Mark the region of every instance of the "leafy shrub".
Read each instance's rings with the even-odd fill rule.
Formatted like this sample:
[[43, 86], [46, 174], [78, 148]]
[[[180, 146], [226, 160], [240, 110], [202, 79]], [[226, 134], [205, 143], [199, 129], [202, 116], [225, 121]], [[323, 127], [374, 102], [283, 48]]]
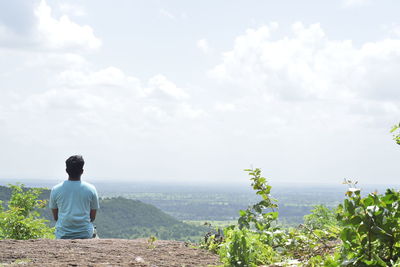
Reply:
[[203, 239], [200, 243], [200, 247], [208, 250], [214, 253], [218, 253], [220, 247], [223, 242], [225, 241], [223, 233], [220, 228], [216, 228], [214, 229], [210, 223], [206, 222], [204, 225], [208, 226], [209, 230], [205, 235]]
[[8, 204], [8, 209], [4, 211], [2, 205], [0, 205], [0, 239], [18, 239], [23, 240], [41, 238], [54, 238], [54, 229], [47, 226], [48, 221], [44, 219], [39, 219], [40, 213], [36, 210], [46, 207], [46, 201], [39, 200], [37, 199], [41, 192], [41, 190], [36, 188], [32, 188], [24, 191], [23, 185], [9, 185], [12, 190], [12, 194]]
[[304, 225], [301, 225], [301, 229], [303, 233], [309, 236], [309, 240], [315, 244], [321, 244], [326, 247], [331, 245], [326, 244], [331, 240], [338, 240], [341, 228], [337, 219], [336, 218], [336, 209], [330, 209], [323, 205], [316, 205], [309, 215], [304, 215]]
[[[359, 189], [355, 188], [357, 184], [345, 179], [350, 186], [343, 204], [339, 205], [336, 210], [320, 205], [315, 207], [310, 215], [304, 216], [305, 223], [297, 228], [285, 229], [280, 228], [276, 222], [278, 214], [275, 210], [277, 206], [276, 201], [270, 195], [271, 187], [267, 183], [260, 170], [256, 169], [247, 171], [251, 177], [253, 189], [262, 197], [261, 201], [240, 212], [238, 226], [231, 226], [224, 229], [224, 237], [217, 241], [214, 234], [209, 240], [208, 249], [218, 252], [225, 266], [258, 266], [284, 260], [278, 266], [285, 266], [294, 258], [304, 266], [326, 266], [330, 267], [345, 266], [395, 266], [400, 267], [400, 191], [389, 189], [382, 196], [375, 193], [362, 197]], [[340, 243], [338, 237], [342, 242], [339, 250]]]
[[275, 210], [277, 207], [276, 200], [272, 198], [270, 194], [271, 190], [271, 186], [267, 184], [267, 179], [261, 176], [261, 170], [257, 168], [253, 170], [251, 169], [244, 170], [250, 175], [251, 185], [256, 192], [256, 194], [261, 196], [261, 201], [255, 204], [250, 206], [245, 210], [239, 210], [240, 216], [238, 220], [238, 226], [231, 226], [224, 229], [224, 242], [219, 245], [219, 254], [223, 263], [227, 266], [257, 266], [263, 264], [274, 262], [278, 257], [272, 246], [281, 243], [280, 235], [281, 231], [276, 225], [278, 214]]
[[308, 227], [312, 229], [329, 229], [333, 227], [338, 227], [338, 222], [336, 218], [336, 210], [334, 209], [330, 209], [324, 205], [317, 205], [311, 210], [311, 214], [305, 215], [304, 218], [304, 224]]
[[328, 245], [326, 241], [337, 238], [339, 231], [339, 227], [333, 211], [323, 206], [318, 206], [314, 209], [312, 214], [307, 217], [306, 224], [297, 228], [283, 229], [277, 224], [278, 213], [276, 210], [278, 206], [275, 199], [271, 198], [271, 186], [267, 184], [266, 178], [262, 177], [260, 168], [252, 170], [245, 170], [249, 173], [253, 188], [262, 199], [257, 203], [250, 206], [245, 210], [240, 210], [240, 216], [238, 220], [238, 226], [231, 226], [224, 229], [224, 240], [216, 239], [216, 235], [210, 235], [204, 247], [212, 251], [218, 252], [225, 266], [259, 266], [265, 264], [275, 263], [281, 260], [289, 260], [296, 257], [304, 262], [310, 261], [311, 266], [322, 266], [318, 263], [329, 263], [329, 266], [335, 266], [328, 254], [325, 258], [317, 256], [329, 252], [337, 246], [337, 243]]
[[311, 258], [309, 260], [306, 265], [308, 267], [317, 267], [321, 266], [328, 267], [337, 267], [341, 265], [340, 262], [340, 254], [338, 253], [336, 253], [332, 255], [328, 254], [329, 255], [318, 255]]
[[269, 263], [276, 262], [278, 258], [278, 254], [274, 251], [272, 247], [268, 245], [265, 239], [266, 235], [249, 230], [245, 228], [241, 229], [237, 227], [227, 227], [224, 232], [225, 236], [225, 242], [221, 246], [219, 252], [222, 261], [226, 266], [243, 267], [251, 267]]
[[250, 206], [245, 210], [239, 210], [240, 216], [238, 220], [239, 227], [240, 229], [245, 228], [249, 229], [254, 226], [259, 232], [265, 231], [270, 229], [272, 225], [278, 219], [278, 214], [275, 210], [278, 206], [275, 199], [272, 198], [270, 194], [271, 190], [271, 186], [267, 184], [266, 178], [261, 176], [261, 170], [258, 168], [254, 169], [246, 169], [251, 178], [249, 179], [252, 181], [251, 185], [256, 192], [256, 194], [261, 196], [262, 200], [254, 205]]
[[348, 182], [351, 186], [347, 192], [347, 197], [338, 209], [338, 219], [342, 222], [344, 227], [340, 235], [343, 242], [343, 264], [355, 266], [392, 266], [399, 260], [400, 254], [400, 191], [389, 189], [382, 196], [376, 193], [372, 193], [363, 198], [359, 189], [355, 188], [355, 184]]

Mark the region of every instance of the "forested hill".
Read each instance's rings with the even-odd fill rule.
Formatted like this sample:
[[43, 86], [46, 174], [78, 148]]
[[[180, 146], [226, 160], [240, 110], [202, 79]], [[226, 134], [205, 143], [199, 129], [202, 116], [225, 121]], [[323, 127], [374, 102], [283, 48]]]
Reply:
[[[191, 225], [184, 223], [165, 213], [151, 204], [147, 204], [137, 200], [133, 200], [120, 197], [110, 198], [100, 199], [100, 208], [95, 222], [100, 238], [125, 238], [129, 239], [154, 236], [159, 239], [172, 240], [197, 241], [206, 231], [205, 227]], [[0, 185], [0, 200], [5, 201], [9, 201], [11, 194], [11, 189]], [[44, 209], [41, 214], [54, 225], [51, 217], [51, 213], [49, 209]], [[45, 189], [41, 195], [41, 199], [49, 199], [50, 190]]]

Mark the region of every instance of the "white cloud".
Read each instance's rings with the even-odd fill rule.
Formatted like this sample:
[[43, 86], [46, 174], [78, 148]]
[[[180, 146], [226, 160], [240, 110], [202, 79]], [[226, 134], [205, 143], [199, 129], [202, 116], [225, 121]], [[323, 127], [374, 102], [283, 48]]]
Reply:
[[162, 75], [157, 75], [149, 79], [145, 86], [141, 81], [135, 77], [127, 75], [121, 70], [115, 67], [109, 67], [98, 71], [84, 70], [65, 70], [49, 81], [50, 88], [41, 93], [25, 96], [17, 102], [11, 103], [12, 109], [30, 113], [32, 117], [36, 114], [35, 120], [46, 118], [54, 123], [59, 124], [53, 114], [68, 112], [74, 120], [72, 122], [83, 126], [87, 121], [80, 114], [85, 114], [94, 122], [102, 122], [97, 126], [102, 128], [105, 124], [114, 125], [115, 116], [126, 123], [130, 120], [132, 114], [142, 125], [147, 114], [153, 114], [155, 120], [174, 120], [199, 118], [205, 114], [201, 109], [193, 107], [190, 103], [185, 101], [189, 96], [186, 92]]
[[[78, 151], [93, 158], [116, 153], [123, 163], [111, 167], [97, 162], [96, 174], [123, 178], [142, 177], [178, 177], [181, 170], [183, 179], [192, 174], [200, 180], [204, 177], [232, 179], [232, 169], [241, 169], [251, 163], [279, 173], [275, 177], [298, 179], [313, 176], [315, 181], [330, 171], [327, 179], [341, 177], [344, 165], [358, 165], [369, 176], [371, 163], [384, 158], [387, 166], [395, 152], [382, 158], [382, 143], [391, 141], [386, 129], [400, 117], [400, 95], [399, 91], [400, 49], [399, 37], [394, 26], [389, 38], [364, 42], [332, 38], [319, 24], [305, 25], [296, 22], [286, 37], [276, 23], [249, 29], [235, 39], [231, 49], [221, 56], [221, 61], [209, 72], [213, 79], [203, 80], [201, 75], [186, 76], [192, 69], [182, 70], [180, 62], [172, 62], [169, 72], [182, 74], [188, 82], [183, 83], [161, 74], [150, 76], [147, 71], [152, 69], [153, 59], [142, 65], [143, 61], [111, 57], [109, 48], [95, 55], [95, 61], [84, 55], [89, 51], [98, 51], [101, 41], [91, 26], [78, 23], [77, 17], [85, 14], [76, 6], [61, 5], [51, 2], [52, 9], [43, 1], [29, 9], [33, 17], [23, 23], [12, 18], [0, 24], [0, 74], [1, 86], [0, 109], [0, 146], [15, 156], [0, 155], [2, 173], [18, 173], [6, 163], [23, 162], [25, 166], [41, 155], [57, 155]], [[191, 43], [204, 53], [215, 52], [205, 38]], [[38, 176], [47, 171], [33, 163], [32, 168], [24, 167], [26, 175]], [[118, 67], [128, 65], [151, 78], [145, 79]], [[159, 14], [173, 20], [184, 19], [174, 8], [176, 15], [166, 11]], [[143, 52], [157, 58], [157, 62], [170, 58], [154, 54], [150, 44]], [[113, 26], [124, 28], [118, 19], [113, 21]], [[101, 29], [102, 33], [107, 34], [107, 29]]]
[[60, 7], [61, 12], [72, 15], [73, 16], [79, 17], [87, 15], [86, 14], [86, 12], [82, 6], [77, 5], [69, 3], [62, 3], [61, 2]]
[[[65, 52], [72, 52], [89, 51], [97, 49], [101, 46], [101, 40], [95, 36], [92, 28], [87, 25], [81, 25], [71, 20], [65, 13], [66, 7], [70, 7], [68, 11], [70, 14], [73, 6], [61, 6], [60, 11], [62, 14], [58, 19], [53, 15], [52, 8], [47, 4], [45, 0], [40, 0], [31, 12], [32, 14], [31, 21], [28, 21], [30, 27], [26, 26], [21, 30], [16, 30], [17, 26], [11, 23], [5, 24], [0, 23], [0, 48], [5, 47], [14, 49], [48, 52], [52, 51]], [[18, 25], [18, 19], [14, 23]], [[32, 5], [32, 3], [28, 3], [25, 5]]]
[[184, 99], [189, 97], [189, 96], [183, 89], [178, 87], [164, 76], [162, 75], [156, 75], [149, 80], [149, 86], [146, 92], [150, 95], [163, 98], [168, 97], [166, 98], [180, 99]]
[[199, 40], [198, 40], [196, 44], [197, 48], [199, 48], [204, 54], [208, 54], [210, 52], [210, 48], [207, 40], [205, 39], [201, 39]]
[[40, 41], [46, 47], [52, 49], [98, 49], [101, 45], [101, 40], [95, 36], [92, 28], [87, 25], [82, 26], [70, 20], [69, 16], [63, 15], [58, 19], [53, 17], [51, 8], [47, 4], [45, 0], [42, 0], [36, 9], [35, 14], [38, 19], [38, 29]]
[[361, 98], [372, 99], [400, 100], [400, 92], [396, 86], [400, 72], [400, 39], [388, 39], [380, 41], [366, 43], [357, 48], [350, 40], [329, 40], [318, 23], [307, 27], [298, 22], [292, 26], [293, 35], [277, 40], [271, 39], [271, 29], [266, 26], [249, 30], [243, 35], [236, 38], [233, 50], [224, 53], [223, 62], [215, 67], [210, 74], [218, 80], [243, 87], [248, 91], [259, 92], [265, 99], [299, 100], [334, 99], [342, 101]]
[[[250, 29], [235, 39], [232, 50], [223, 53], [221, 62], [209, 71], [210, 77], [219, 83], [218, 87], [210, 97], [215, 101], [212, 117], [224, 127], [220, 131], [227, 136], [236, 136], [240, 140], [253, 144], [253, 149], [263, 150], [255, 153], [268, 163], [268, 166], [282, 163], [272, 163], [274, 156], [267, 160], [261, 154], [281, 155], [281, 161], [295, 165], [299, 163], [298, 168], [304, 170], [305, 166], [325, 165], [329, 162], [337, 162], [337, 157], [348, 158], [341, 163], [342, 169], [353, 157], [367, 166], [369, 161], [365, 154], [359, 153], [365, 146], [370, 146], [371, 142], [378, 147], [390, 142], [390, 137], [387, 131], [400, 116], [400, 92], [398, 88], [400, 73], [400, 40], [395, 38], [366, 42], [357, 46], [350, 40], [332, 40], [319, 24], [305, 26], [299, 22], [292, 26], [292, 32], [284, 37], [278, 32], [276, 37], [271, 26], [264, 26], [254, 29]], [[348, 149], [344, 144], [350, 142], [355, 146]], [[290, 155], [297, 155], [293, 161], [289, 159]], [[369, 173], [363, 173], [364, 177], [369, 177]], [[301, 160], [298, 155], [306, 155]], [[313, 171], [311, 166], [308, 171]]]

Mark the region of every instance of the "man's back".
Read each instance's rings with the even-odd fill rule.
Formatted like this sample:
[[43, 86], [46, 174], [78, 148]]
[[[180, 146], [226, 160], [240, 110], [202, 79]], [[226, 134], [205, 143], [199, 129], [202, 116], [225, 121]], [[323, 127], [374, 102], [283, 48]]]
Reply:
[[90, 220], [90, 214], [91, 210], [97, 210], [99, 207], [97, 192], [94, 186], [88, 183], [81, 181], [74, 181], [68, 180], [53, 187], [50, 198], [50, 209], [58, 209], [58, 219], [56, 225], [56, 237], [60, 239], [69, 238], [67, 239], [78, 238], [91, 238], [93, 234], [93, 226]]

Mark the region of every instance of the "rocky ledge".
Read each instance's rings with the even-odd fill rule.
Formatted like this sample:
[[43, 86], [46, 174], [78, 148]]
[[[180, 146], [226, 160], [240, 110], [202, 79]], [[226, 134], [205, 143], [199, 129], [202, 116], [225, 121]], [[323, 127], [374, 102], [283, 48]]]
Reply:
[[130, 266], [153, 267], [170, 267], [177, 266], [181, 267], [198, 266], [215, 266], [220, 264], [217, 256], [205, 250], [197, 248], [190, 244], [184, 242], [159, 240], [155, 241], [143, 239], [130, 240], [120, 239], [101, 239], [79, 240], [57, 240], [39, 239], [37, 240], [0, 240], [0, 266], [18, 266], [22, 265], [31, 266]]

